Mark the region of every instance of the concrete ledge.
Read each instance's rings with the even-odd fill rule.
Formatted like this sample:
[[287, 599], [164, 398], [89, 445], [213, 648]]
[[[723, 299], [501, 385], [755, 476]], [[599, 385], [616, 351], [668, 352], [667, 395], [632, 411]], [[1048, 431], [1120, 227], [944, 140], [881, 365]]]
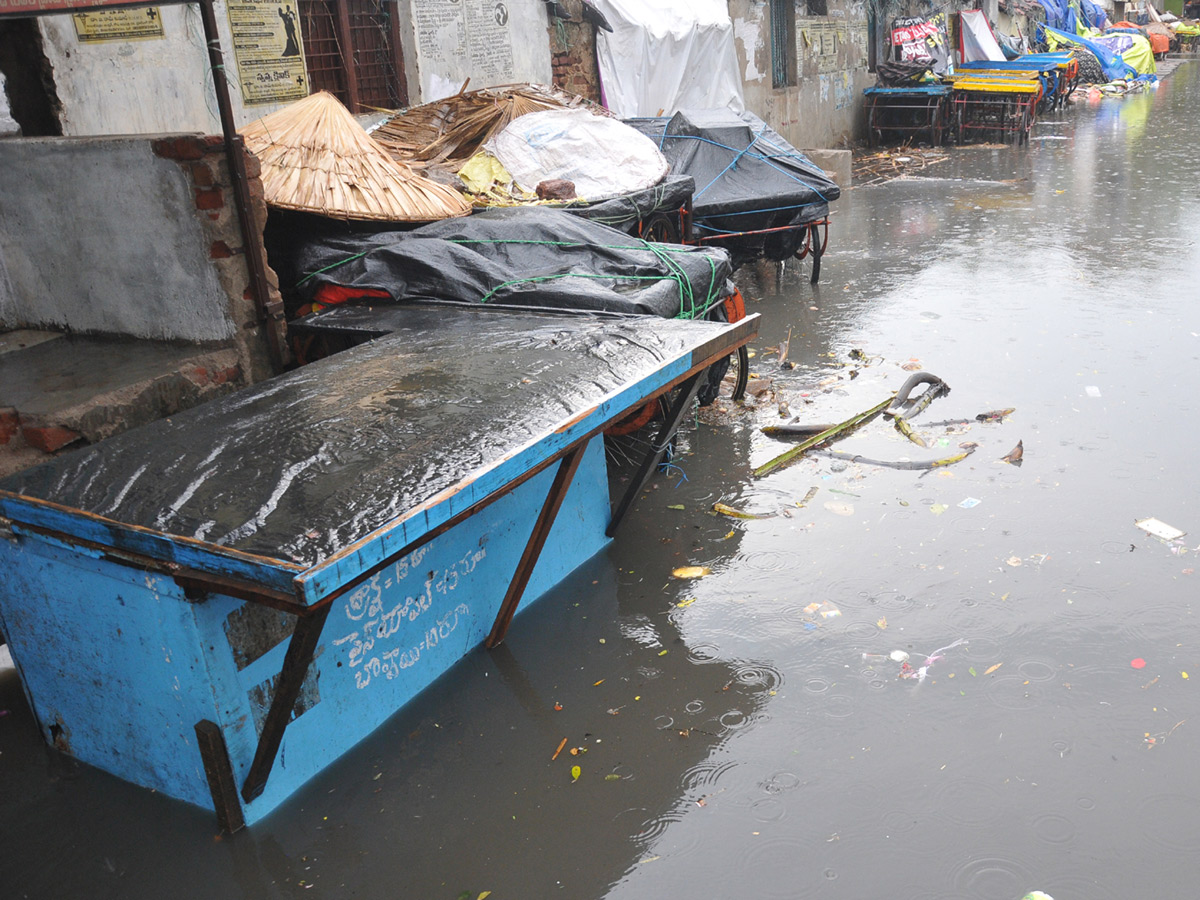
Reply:
[[241, 387], [247, 382], [236, 349], [228, 347], [126, 340], [109, 337], [67, 336], [18, 351], [0, 354], [0, 476], [44, 462], [50, 454], [105, 439], [117, 433], [178, 412]]

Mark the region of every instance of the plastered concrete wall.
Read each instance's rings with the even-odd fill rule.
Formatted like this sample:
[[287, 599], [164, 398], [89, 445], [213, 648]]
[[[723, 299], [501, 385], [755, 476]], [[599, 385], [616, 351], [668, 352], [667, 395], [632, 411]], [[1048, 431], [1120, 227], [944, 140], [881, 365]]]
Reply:
[[[69, 15], [45, 16], [39, 19], [45, 53], [53, 72], [57, 92], [62, 105], [63, 135], [157, 134], [171, 131], [220, 132], [220, 126], [198, 8], [195, 4], [160, 6], [164, 37], [124, 42], [81, 43]], [[226, 66], [230, 73], [230, 96], [236, 122], [239, 127], [276, 109], [279, 105], [244, 107], [237, 83], [236, 66], [225, 4], [217, 1], [215, 9]]]
[[[0, 328], [38, 327], [154, 339], [225, 343], [236, 349], [241, 375], [251, 382], [270, 374], [266, 342], [251, 295], [241, 233], [232, 198], [231, 184], [221, 139], [196, 135], [170, 135], [153, 137], [47, 138], [0, 141]], [[257, 158], [247, 157], [247, 172], [259, 242], [266, 214]], [[268, 280], [277, 288], [274, 272], [268, 271]]]
[[546, 5], [540, 0], [398, 0], [403, 51], [412, 106], [456, 94], [469, 77], [469, 90], [510, 83], [527, 82], [550, 84], [552, 79], [551, 52], [546, 33], [547, 23]]
[[868, 47], [866, 6], [858, 0], [829, 0], [829, 16], [807, 17], [804, 0], [795, 3], [795, 45], [797, 85], [783, 88], [773, 88], [769, 2], [765, 0], [730, 0], [729, 4], [747, 108], [760, 116], [796, 147], [807, 148], [845, 146], [861, 137], [864, 121], [861, 99], [863, 89], [875, 83], [875, 76], [867, 71]]

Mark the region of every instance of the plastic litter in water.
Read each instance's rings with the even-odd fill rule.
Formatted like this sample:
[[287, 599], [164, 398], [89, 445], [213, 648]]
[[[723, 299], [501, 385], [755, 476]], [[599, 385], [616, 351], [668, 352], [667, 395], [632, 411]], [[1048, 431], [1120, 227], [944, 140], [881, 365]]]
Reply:
[[1033, 891], [1025, 895], [1021, 900], [1054, 900], [1051, 896], [1044, 892], [1039, 890], [1040, 891]]
[[958, 506], [965, 509], [969, 509], [979, 505], [982, 501], [976, 498], [968, 497], [959, 503]]
[[1098, 386], [1085, 386], [1085, 392], [1088, 397], [1095, 398], [1101, 398], [1101, 393]]
[[1164, 541], [1172, 541], [1183, 537], [1187, 533], [1155, 518], [1151, 517], [1134, 522], [1136, 526], [1152, 536]]
[[1142, 658], [1135, 658], [1130, 663], [1131, 667], [1138, 669], [1143, 669], [1146, 665], [1146, 661]]

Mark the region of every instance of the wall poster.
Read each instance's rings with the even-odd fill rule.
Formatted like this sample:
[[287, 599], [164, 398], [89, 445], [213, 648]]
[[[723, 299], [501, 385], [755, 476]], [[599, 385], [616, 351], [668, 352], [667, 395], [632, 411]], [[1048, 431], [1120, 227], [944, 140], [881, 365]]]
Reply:
[[433, 64], [433, 68], [445, 74], [472, 78], [471, 89], [512, 82], [515, 74], [510, 15], [507, 3], [496, 0], [415, 0], [414, 9], [418, 50], [421, 56]]
[[120, 42], [161, 38], [164, 34], [159, 7], [153, 6], [136, 8], [105, 9], [71, 14], [77, 38], [80, 43]]
[[244, 105], [253, 106], [296, 101], [309, 95], [309, 87], [298, 12], [297, 0], [272, 3], [241, 0], [227, 0], [228, 15], [242, 96]]
[[931, 17], [898, 17], [892, 22], [891, 41], [900, 61], [929, 62], [934, 72], [939, 75], [952, 74], [953, 64], [950, 54], [946, 17], [945, 13], [938, 13]]

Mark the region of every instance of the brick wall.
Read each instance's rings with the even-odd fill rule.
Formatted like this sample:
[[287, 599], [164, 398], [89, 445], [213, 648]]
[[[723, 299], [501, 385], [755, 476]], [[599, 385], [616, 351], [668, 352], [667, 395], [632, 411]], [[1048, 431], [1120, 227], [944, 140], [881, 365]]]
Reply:
[[552, 60], [554, 86], [598, 103], [600, 102], [600, 83], [596, 60], [594, 27], [582, 19], [582, 0], [558, 0], [571, 14], [571, 20], [562, 22], [562, 30], [555, 26], [552, 19], [548, 30]]
[[[152, 148], [156, 156], [177, 161], [192, 186], [195, 209], [203, 224], [208, 255], [229, 303], [229, 310], [237, 329], [235, 337], [248, 384], [271, 375], [265, 332], [254, 300], [223, 138], [219, 135], [184, 135], [153, 140]], [[255, 228], [252, 239], [261, 242], [267, 214], [259, 160], [245, 150], [246, 172]], [[267, 276], [272, 302], [281, 302], [277, 274], [268, 267]], [[281, 331], [279, 344], [285, 345]]]

